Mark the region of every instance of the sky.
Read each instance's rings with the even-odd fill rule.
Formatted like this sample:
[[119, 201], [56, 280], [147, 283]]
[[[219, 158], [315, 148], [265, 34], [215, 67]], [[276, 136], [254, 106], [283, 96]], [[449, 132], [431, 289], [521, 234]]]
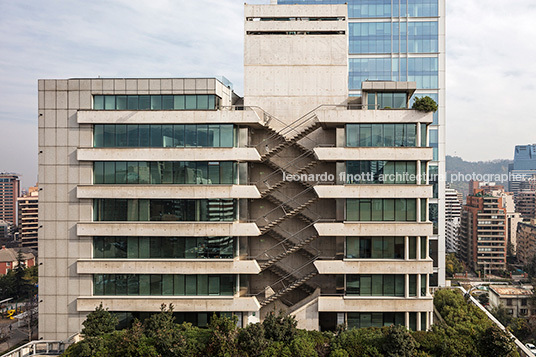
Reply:
[[[37, 80], [45, 78], [108, 77], [210, 77], [223, 75], [231, 80], [237, 93], [243, 95], [243, 0], [102, 0], [84, 1], [62, 0], [30, 0], [22, 1], [0, 0], [0, 172], [16, 172], [22, 174], [22, 187], [34, 185], [37, 179]], [[471, 161], [513, 158], [514, 145], [536, 143], [536, 115], [529, 108], [536, 93], [536, 40], [536, 27], [533, 20], [536, 16], [536, 2], [532, 0], [447, 0], [447, 153]], [[247, 3], [269, 3], [269, 0], [251, 0]]]

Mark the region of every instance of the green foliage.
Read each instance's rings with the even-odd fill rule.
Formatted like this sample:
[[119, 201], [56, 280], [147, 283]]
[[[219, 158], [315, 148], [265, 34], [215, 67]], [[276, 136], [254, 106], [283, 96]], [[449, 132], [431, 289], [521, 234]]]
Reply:
[[249, 357], [255, 357], [260, 356], [263, 350], [269, 345], [269, 341], [265, 337], [265, 333], [263, 324], [259, 323], [254, 324], [250, 324], [245, 327], [239, 331], [238, 338], [238, 346], [240, 350], [245, 352]]
[[504, 325], [502, 326], [507, 326], [512, 322], [512, 318], [509, 313], [508, 315], [508, 310], [504, 305], [500, 304], [499, 306], [495, 307], [491, 310], [491, 313]]
[[413, 109], [424, 112], [436, 112], [438, 108], [437, 104], [431, 97], [427, 96], [419, 98], [415, 96], [415, 100], [413, 104], [412, 109]]
[[[69, 347], [63, 356], [72, 357], [107, 356], [111, 357], [158, 356], [181, 356], [187, 357], [210, 356], [241, 357], [379, 357], [383, 356], [404, 357], [414, 357], [447, 356], [451, 357], [474, 356], [478, 357], [497, 356], [514, 357], [518, 355], [509, 336], [495, 326], [482, 311], [466, 301], [464, 296], [457, 290], [440, 290], [435, 293], [434, 305], [445, 321], [438, 322], [428, 331], [410, 331], [402, 326], [375, 327], [345, 330], [341, 328], [337, 333], [299, 330], [295, 319], [280, 312], [268, 314], [263, 323], [252, 324], [240, 329], [237, 325], [237, 317], [228, 318], [213, 316], [207, 329], [197, 328], [188, 323], [176, 324], [173, 317], [173, 306], [162, 305], [160, 313], [153, 315], [143, 323], [136, 321], [129, 330], [113, 331], [116, 321], [110, 318], [110, 313], [101, 306], [89, 315], [84, 324], [84, 340]], [[530, 325], [520, 318], [513, 321], [519, 331], [530, 331]]]
[[107, 310], [109, 309], [104, 309], [102, 303], [96, 307], [95, 311], [91, 312], [83, 323], [84, 328], [82, 329], [81, 334], [87, 337], [94, 337], [113, 332], [118, 323], [118, 319]]
[[451, 253], [446, 256], [445, 267], [446, 265], [446, 272], [447, 276], [452, 277], [453, 277], [455, 273], [460, 273], [464, 272], [464, 269], [463, 265], [460, 260], [456, 257], [454, 253]]
[[283, 342], [288, 343], [296, 336], [297, 332], [297, 322], [293, 316], [286, 315], [281, 311], [276, 316], [274, 312], [271, 312], [267, 315], [262, 323], [265, 331], [265, 335], [266, 339], [277, 342]]
[[419, 345], [407, 329], [404, 326], [397, 325], [391, 326], [385, 329], [385, 335], [384, 342], [382, 346], [385, 356], [392, 357], [410, 357], [415, 356], [416, 350]]
[[213, 334], [209, 344], [207, 352], [211, 356], [222, 356], [220, 357], [234, 356], [238, 354], [237, 338], [238, 334], [238, 327], [237, 329], [238, 316], [232, 316], [232, 318], [222, 317], [218, 317], [214, 314], [210, 322], [209, 327]]
[[4, 275], [0, 277], [0, 299], [14, 298], [15, 300], [26, 299], [37, 294], [37, 288], [36, 286], [38, 278], [38, 267], [34, 266], [30, 268], [25, 268], [23, 263], [14, 270], [11, 270]]

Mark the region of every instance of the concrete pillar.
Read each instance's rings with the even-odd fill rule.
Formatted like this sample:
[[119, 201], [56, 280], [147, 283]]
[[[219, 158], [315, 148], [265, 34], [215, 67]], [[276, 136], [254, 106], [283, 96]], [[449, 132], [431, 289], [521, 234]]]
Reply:
[[421, 274], [417, 274], [417, 279], [416, 286], [417, 292], [416, 296], [417, 298], [421, 298]]
[[421, 314], [425, 313], [423, 312], [417, 312], [417, 324], [416, 328], [418, 332], [419, 331], [421, 330]]
[[416, 141], [417, 147], [421, 147], [421, 127], [420, 123], [417, 123], [416, 133], [417, 139]]
[[410, 329], [409, 328], [409, 312], [406, 311], [405, 314], [405, 324], [406, 328]]
[[404, 294], [405, 298], [409, 298], [409, 274], [405, 274], [404, 276], [405, 280], [405, 290]]
[[409, 238], [410, 237], [406, 236], [404, 238], [404, 258], [405, 260], [409, 260]]

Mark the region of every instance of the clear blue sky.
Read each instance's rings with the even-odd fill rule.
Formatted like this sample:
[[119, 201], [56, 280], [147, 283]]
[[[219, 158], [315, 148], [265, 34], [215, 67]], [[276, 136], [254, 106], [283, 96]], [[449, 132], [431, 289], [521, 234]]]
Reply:
[[[41, 0], [16, 1], [0, 0], [0, 122], [1, 128], [0, 153], [0, 171], [23, 173], [23, 188], [32, 185], [37, 181], [37, 80], [41, 78], [104, 77], [176, 77], [225, 75], [233, 82], [238, 93], [242, 94], [243, 1], [233, 0], [97, 0], [93, 1]], [[532, 0], [501, 1], [495, 0], [447, 0], [447, 153], [472, 161], [513, 157], [514, 145], [536, 143], [536, 118], [531, 108], [535, 92], [536, 25], [536, 3]], [[269, 3], [269, 0], [256, 0], [247, 3]]]

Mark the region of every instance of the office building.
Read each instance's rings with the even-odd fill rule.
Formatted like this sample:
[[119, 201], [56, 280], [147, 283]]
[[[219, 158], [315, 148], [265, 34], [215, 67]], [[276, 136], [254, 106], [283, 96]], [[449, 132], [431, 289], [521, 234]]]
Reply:
[[516, 196], [515, 205], [515, 210], [520, 213], [522, 217], [529, 219], [536, 218], [536, 190], [522, 190], [517, 192]]
[[18, 219], [19, 235], [22, 247], [29, 248], [37, 250], [38, 246], [37, 242], [38, 238], [38, 186], [34, 187], [30, 187], [28, 192], [17, 199], [18, 203]]
[[261, 320], [269, 312], [280, 308], [296, 317], [301, 328], [329, 330], [342, 323], [357, 327], [403, 324], [415, 330], [426, 330], [433, 321], [433, 301], [429, 289], [434, 271], [432, 258], [438, 254], [429, 238], [434, 235], [428, 204], [433, 197], [433, 186], [427, 175], [435, 151], [429, 144], [429, 128], [435, 115], [406, 109], [417, 87], [415, 82], [387, 81], [364, 81], [359, 99], [349, 95], [347, 77], [347, 6], [245, 5], [245, 96], [241, 99], [226, 82], [212, 78], [39, 80], [40, 188], [39, 236], [40, 266], [40, 337], [47, 339], [65, 338], [79, 331], [87, 314], [101, 302], [125, 322], [159, 311], [161, 303], [173, 304], [177, 319], [204, 326], [213, 313], [238, 316], [240, 326]]
[[461, 225], [460, 229], [461, 235], [461, 257], [476, 271], [481, 271], [485, 273], [500, 271], [506, 269], [507, 235], [507, 228], [506, 209], [503, 204], [503, 198], [499, 196], [494, 196], [490, 193], [482, 189], [474, 189], [472, 193], [466, 199], [466, 203], [462, 209]]
[[531, 145], [519, 145], [515, 147], [514, 162], [509, 165], [509, 191], [515, 194], [521, 190], [521, 185], [525, 182], [532, 181], [534, 185], [536, 174], [536, 143]]
[[18, 224], [17, 223], [17, 198], [19, 197], [20, 189], [20, 183], [19, 176], [21, 175], [10, 173], [0, 173], [0, 220], [10, 222], [14, 225]]
[[430, 220], [434, 223], [434, 234], [430, 239], [430, 249], [434, 258], [434, 274], [431, 280], [433, 286], [444, 286], [445, 282], [445, 199], [445, 97], [446, 78], [445, 73], [445, 30], [446, 0], [277, 0], [277, 4], [348, 4], [348, 25], [349, 43], [348, 54], [349, 92], [351, 96], [362, 96], [361, 85], [364, 81], [371, 80], [416, 81], [418, 87], [412, 99], [416, 97], [429, 96], [438, 103], [439, 109], [434, 115], [434, 121], [429, 127], [430, 146], [434, 148], [434, 156], [429, 172], [434, 189], [434, 198], [430, 200], [429, 207]]

